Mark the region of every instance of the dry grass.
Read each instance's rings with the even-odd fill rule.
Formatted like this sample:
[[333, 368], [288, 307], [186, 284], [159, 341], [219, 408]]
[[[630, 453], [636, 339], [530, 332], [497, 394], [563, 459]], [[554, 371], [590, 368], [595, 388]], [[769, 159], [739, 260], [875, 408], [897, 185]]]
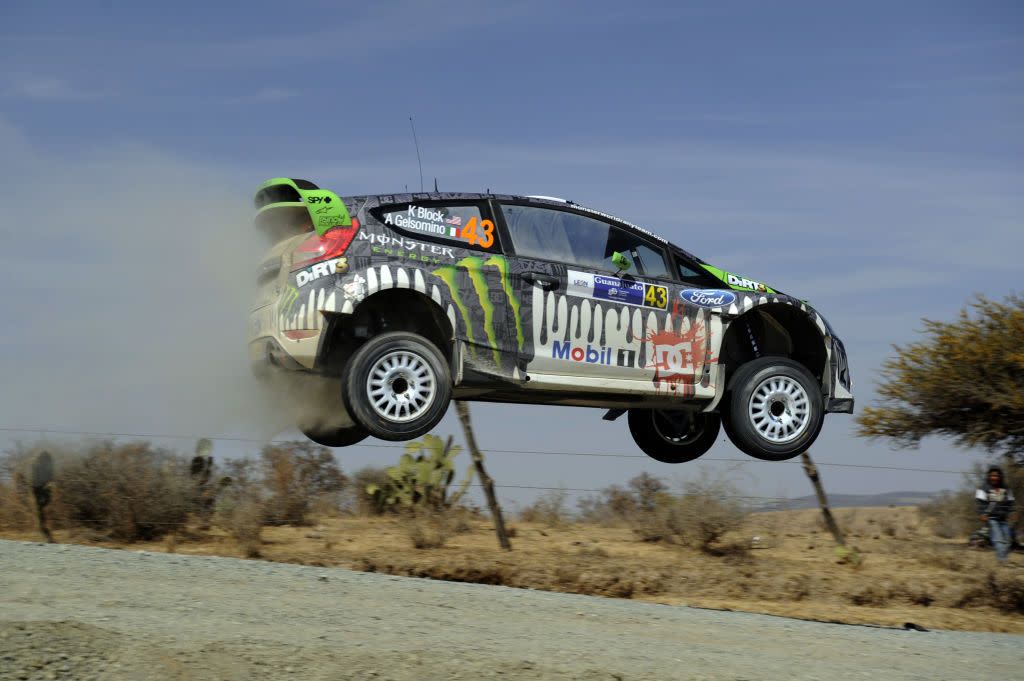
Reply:
[[[840, 510], [839, 517], [862, 561], [857, 565], [842, 562], [829, 536], [817, 527], [817, 511], [792, 511], [751, 515], [742, 529], [725, 534], [716, 545], [722, 549], [717, 556], [692, 547], [641, 541], [629, 527], [567, 522], [558, 527], [518, 520], [512, 552], [501, 551], [488, 520], [466, 516], [459, 522], [469, 531], [449, 533], [442, 547], [417, 549], [411, 544], [409, 522], [396, 516], [323, 518], [315, 533], [299, 527], [264, 527], [260, 550], [264, 559], [313, 565], [336, 566], [393, 574], [628, 598], [655, 602], [758, 612], [828, 621], [901, 626], [910, 621], [928, 628], [1024, 632], [1024, 561], [1019, 553], [1010, 558], [1016, 567], [997, 567], [992, 553], [965, 549], [962, 540], [944, 540], [922, 525], [914, 508]], [[244, 550], [228, 531], [216, 527], [207, 534], [181, 532], [175, 549], [178, 554], [237, 555]], [[758, 551], [725, 552], [724, 547], [747, 547], [752, 535], [770, 537]], [[33, 533], [7, 532], [8, 537], [36, 539]], [[158, 551], [162, 545], [155, 542], [134, 546]], [[59, 531], [57, 541], [73, 540], [68, 531]], [[882, 528], [893, 526], [892, 536]]]

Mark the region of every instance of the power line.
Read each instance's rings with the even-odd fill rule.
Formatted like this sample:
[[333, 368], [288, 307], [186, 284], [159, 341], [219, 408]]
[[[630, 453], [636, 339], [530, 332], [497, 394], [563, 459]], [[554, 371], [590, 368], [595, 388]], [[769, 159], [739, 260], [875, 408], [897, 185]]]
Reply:
[[[0, 432], [19, 432], [64, 435], [80, 435], [92, 437], [112, 437], [158, 439], [175, 439], [196, 440], [204, 438], [215, 441], [237, 442], [267, 444], [282, 444], [291, 440], [235, 437], [210, 437], [198, 435], [108, 432], [98, 431], [82, 431], [59, 429], [48, 427], [37, 428], [19, 427], [0, 427]], [[534, 455], [541, 456], [568, 456], [606, 458], [648, 459], [642, 454], [605, 453], [532, 450], [499, 449], [484, 448], [488, 454]], [[965, 470], [934, 469], [926, 468], [890, 466], [836, 462], [816, 462], [815, 465], [829, 467], [956, 475], [963, 475]], [[752, 463], [785, 463], [799, 465], [799, 461], [768, 462], [752, 458], [716, 457], [704, 456], [699, 460], [747, 464]], [[404, 449], [404, 444], [359, 444], [354, 446], [371, 448]]]

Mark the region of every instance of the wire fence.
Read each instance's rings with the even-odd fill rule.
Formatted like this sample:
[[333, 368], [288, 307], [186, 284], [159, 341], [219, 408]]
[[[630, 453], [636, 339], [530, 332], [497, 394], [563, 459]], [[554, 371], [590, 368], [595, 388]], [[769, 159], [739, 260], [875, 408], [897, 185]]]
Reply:
[[[274, 438], [270, 439], [219, 436], [215, 437], [193, 434], [130, 433], [110, 431], [85, 431], [62, 429], [51, 427], [16, 427], [0, 427], [0, 432], [27, 433], [45, 435], [71, 435], [95, 438], [120, 438], [197, 440], [203, 438], [213, 441], [265, 444], [282, 444], [292, 440]], [[489, 448], [484, 447], [485, 454], [567, 457], [612, 458], [629, 459], [648, 459], [642, 454], [583, 452]], [[892, 471], [961, 476], [968, 472], [965, 468], [960, 470], [914, 467], [891, 466], [824, 461], [815, 461], [815, 466], [824, 467]], [[755, 464], [759, 463], [800, 465], [800, 461], [769, 462], [751, 458], [703, 456], [699, 461], [709, 461], [744, 464]], [[352, 447], [405, 450], [405, 444], [393, 444], [361, 443]], [[596, 492], [601, 490], [502, 485], [497, 487], [506, 487], [537, 490], [562, 489], [572, 492]]]

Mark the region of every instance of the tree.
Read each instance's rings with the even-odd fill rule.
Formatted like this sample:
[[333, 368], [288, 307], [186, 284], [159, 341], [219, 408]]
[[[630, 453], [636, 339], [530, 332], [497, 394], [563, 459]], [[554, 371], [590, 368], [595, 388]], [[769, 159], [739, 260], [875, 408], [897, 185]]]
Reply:
[[948, 435], [960, 447], [982, 447], [1019, 460], [1024, 448], [1024, 298], [1014, 293], [1001, 302], [978, 296], [965, 307], [954, 322], [924, 320], [924, 339], [902, 347], [894, 345], [896, 356], [883, 363], [879, 405], [864, 409], [858, 418], [859, 434], [870, 438], [885, 437], [904, 447], [916, 447], [922, 438], [929, 435]]

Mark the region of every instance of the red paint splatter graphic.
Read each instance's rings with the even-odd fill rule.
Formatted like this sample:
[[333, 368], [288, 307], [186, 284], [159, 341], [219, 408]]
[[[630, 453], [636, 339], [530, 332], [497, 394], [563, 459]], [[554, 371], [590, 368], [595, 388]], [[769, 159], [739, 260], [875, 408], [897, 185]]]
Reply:
[[663, 387], [683, 397], [694, 395], [698, 368], [702, 369], [706, 351], [706, 337], [704, 324], [696, 320], [687, 332], [677, 333], [673, 331], [652, 332], [646, 339], [651, 345], [650, 362], [647, 367], [655, 369], [654, 383], [659, 389]]

